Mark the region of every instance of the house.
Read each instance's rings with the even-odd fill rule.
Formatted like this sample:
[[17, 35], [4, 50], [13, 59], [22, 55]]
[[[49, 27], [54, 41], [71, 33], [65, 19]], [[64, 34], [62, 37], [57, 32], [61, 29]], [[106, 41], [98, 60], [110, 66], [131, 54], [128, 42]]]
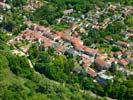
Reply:
[[83, 40], [82, 42], [79, 38], [73, 37], [72, 36], [72, 41], [71, 39], [72, 44], [76, 44], [83, 45]]
[[31, 38], [32, 38], [30, 34], [31, 34], [31, 31], [28, 29], [25, 30], [21, 32], [22, 34], [22, 38], [27, 40], [31, 40]]
[[74, 67], [73, 69], [73, 73], [74, 72], [78, 74], [80, 74], [82, 69], [81, 67]]
[[133, 39], [133, 34], [132, 35], [131, 33], [130, 38]]
[[[63, 42], [66, 47], [70, 47], [71, 45], [71, 43], [63, 41]], [[61, 41], [61, 40], [60, 39], [60, 41]]]
[[38, 25], [36, 27], [37, 32], [38, 31], [43, 31], [41, 32], [46, 31], [46, 28], [44, 26]]
[[36, 41], [40, 43], [40, 44], [44, 44], [42, 45], [46, 48], [52, 45], [53, 41], [44, 36], [40, 35], [39, 33], [35, 32], [32, 31], [27, 29], [28, 30], [23, 31], [22, 34], [23, 34], [23, 38], [28, 39], [26, 40]]
[[79, 44], [72, 44], [74, 45], [74, 49], [80, 52], [83, 52], [84, 50], [84, 46]]
[[66, 51], [66, 47], [63, 45], [57, 45], [59, 46], [55, 47], [56, 52], [59, 54], [64, 53]]
[[72, 38], [72, 36], [65, 34], [64, 34], [61, 36], [65, 41], [70, 42], [71, 42]]
[[64, 15], [70, 14], [74, 12], [74, 9], [67, 9], [69, 10], [65, 10], [63, 11]]
[[108, 58], [108, 54], [104, 53], [106, 54], [98, 54], [97, 57], [103, 60], [107, 59]]
[[97, 70], [101, 70], [99, 71], [103, 70], [107, 70], [111, 65], [105, 61], [99, 58], [96, 58], [94, 61], [95, 67], [96, 65]]
[[133, 58], [130, 58], [128, 59], [129, 63], [133, 63]]
[[5, 3], [1, 2], [0, 3], [0, 8], [3, 8], [4, 10], [7, 9], [11, 9], [11, 6]]
[[119, 41], [118, 40], [117, 45], [121, 46], [125, 48], [127, 48], [131, 45], [128, 43], [123, 41]]
[[124, 54], [127, 58], [131, 58], [132, 54], [133, 56], [133, 51], [131, 50], [125, 50], [127, 51], [123, 52], [123, 56]]
[[120, 59], [122, 56], [123, 55], [121, 51], [117, 51], [119, 52], [115, 52], [114, 55], [116, 57]]
[[30, 30], [35, 30], [37, 25], [38, 24], [33, 23], [30, 21], [24, 20], [24, 22], [23, 23], [27, 25]]
[[82, 60], [82, 65], [85, 69], [89, 69], [88, 68], [92, 63], [91, 59], [89, 59], [85, 57], [81, 56]]
[[132, 33], [133, 33], [133, 29], [128, 29], [127, 32]]
[[49, 33], [47, 32], [43, 32], [43, 36], [45, 36], [50, 39], [56, 41], [56, 40], [60, 40], [61, 38], [58, 34], [54, 34], [50, 32]]
[[105, 20], [104, 18], [104, 24], [106, 25], [110, 22], [110, 18], [106, 18]]
[[121, 65], [124, 66], [128, 65], [129, 61], [126, 59], [121, 59], [117, 62]]
[[100, 26], [98, 25], [92, 25], [92, 28], [95, 29], [100, 29]]
[[52, 46], [52, 41], [46, 41], [48, 42], [44, 42], [43, 47], [44, 45], [45, 50], [46, 49], [51, 46]]
[[86, 31], [82, 26], [80, 29], [80, 33], [85, 33]]
[[96, 77], [97, 76], [97, 72], [96, 74], [95, 70], [91, 69], [93, 68], [88, 67], [87, 74], [92, 77]]
[[62, 32], [56, 32], [57, 35], [61, 37], [64, 35], [64, 31], [60, 31]]
[[106, 82], [110, 81], [108, 80], [113, 81], [113, 76], [109, 76], [102, 73], [103, 74], [98, 74], [98, 77], [96, 79], [99, 83], [103, 85], [107, 85], [108, 83]]
[[79, 52], [78, 52], [72, 48], [70, 48], [66, 50], [67, 53], [73, 55], [75, 57], [78, 55], [80, 55]]
[[110, 4], [108, 8], [108, 10], [114, 11], [117, 7], [114, 5]]
[[121, 32], [120, 34], [124, 35], [126, 38], [129, 34], [129, 32]]
[[2, 15], [0, 15], [0, 23], [4, 20], [4, 16]]
[[55, 40], [60, 40], [61, 38], [59, 35], [55, 34], [54, 33], [51, 37], [52, 40], [57, 41]]
[[82, 54], [81, 57], [84, 58], [89, 59], [93, 59], [88, 55], [86, 54]]
[[6, 0], [0, 0], [0, 2], [4, 2], [5, 4]]
[[91, 56], [95, 56], [99, 53], [98, 50], [90, 48], [86, 46], [84, 46], [84, 53], [85, 53]]
[[75, 23], [72, 23], [72, 27], [71, 30], [74, 31], [75, 31], [75, 29], [79, 26]]
[[109, 42], [113, 41], [113, 38], [110, 36], [105, 36], [105, 40], [109, 41]]

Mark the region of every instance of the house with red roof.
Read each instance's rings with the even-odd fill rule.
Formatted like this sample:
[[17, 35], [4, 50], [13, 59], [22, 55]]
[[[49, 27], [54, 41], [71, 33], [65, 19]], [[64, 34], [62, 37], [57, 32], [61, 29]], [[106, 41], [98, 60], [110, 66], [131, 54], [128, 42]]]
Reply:
[[122, 56], [123, 55], [121, 51], [117, 51], [119, 52], [115, 52], [114, 55], [116, 57], [120, 59]]
[[98, 54], [98, 50], [90, 48], [86, 46], [84, 46], [84, 52], [89, 55], [92, 56], [94, 56]]
[[107, 62], [99, 58], [96, 58], [94, 61], [94, 63], [96, 67], [97, 70], [107, 70], [111, 65]]
[[92, 77], [96, 77], [97, 76], [97, 72], [96, 74], [95, 70], [91, 69], [93, 68], [88, 67], [87, 74]]
[[91, 59], [86, 58], [82, 56], [82, 65], [86, 70], [92, 63]]
[[26, 30], [22, 32], [23, 36], [25, 39], [39, 42], [41, 45], [43, 42], [43, 46], [46, 48], [52, 45], [53, 41], [52, 43], [52, 40], [48, 39], [47, 37], [43, 36], [36, 32], [34, 32], [30, 30]]
[[59, 54], [64, 53], [66, 51], [66, 47], [63, 45], [57, 45], [59, 46], [55, 47], [56, 52]]
[[121, 59], [117, 62], [121, 65], [124, 66], [128, 65], [129, 61], [125, 59]]

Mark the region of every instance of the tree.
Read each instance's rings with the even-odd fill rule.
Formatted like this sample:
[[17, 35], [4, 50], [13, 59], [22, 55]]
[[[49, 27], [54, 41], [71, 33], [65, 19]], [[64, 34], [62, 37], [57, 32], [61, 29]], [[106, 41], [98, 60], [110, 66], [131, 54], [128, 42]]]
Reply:
[[128, 26], [133, 28], [133, 16], [131, 16], [127, 17], [127, 19], [125, 21], [125, 22]]
[[133, 96], [133, 88], [128, 88], [127, 92], [125, 96], [125, 99], [132, 100]]
[[118, 21], [115, 21], [115, 22], [107, 26], [109, 27], [107, 27], [108, 31], [109, 31], [114, 34], [117, 34], [121, 32], [121, 28], [122, 29], [126, 28], [123, 26], [125, 26], [122, 22]]
[[50, 4], [51, 5], [45, 5], [40, 8], [37, 9], [34, 14], [36, 15], [34, 16], [41, 20], [45, 20], [50, 24], [56, 23], [55, 22], [56, 20], [54, 19], [61, 17], [63, 15], [61, 11], [58, 11], [58, 7], [54, 5]]
[[9, 63], [6, 57], [1, 54], [0, 55], [0, 70], [1, 70], [8, 67], [9, 65]]
[[7, 56], [9, 62], [9, 66], [12, 72], [14, 72], [15, 75], [16, 73], [16, 75], [25, 77], [30, 78], [32, 75], [32, 69], [30, 69], [29, 63], [26, 57], [17, 56], [9, 55], [8, 54], [8, 58]]
[[27, 0], [6, 0], [7, 3], [11, 4], [16, 7], [22, 7], [22, 5], [26, 4]]
[[82, 86], [84, 90], [90, 90], [94, 89], [94, 86], [93, 79], [85, 77], [82, 81]]
[[116, 64], [113, 62], [112, 61], [111, 68], [109, 70], [113, 73], [117, 72], [116, 71]]

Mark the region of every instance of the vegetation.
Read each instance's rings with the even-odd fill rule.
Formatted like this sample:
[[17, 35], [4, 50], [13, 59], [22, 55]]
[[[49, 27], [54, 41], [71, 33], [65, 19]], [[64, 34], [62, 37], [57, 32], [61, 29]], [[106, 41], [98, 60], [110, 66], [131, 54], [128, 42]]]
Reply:
[[[104, 96], [105, 97], [109, 97], [120, 100], [132, 100], [133, 96], [133, 75], [128, 76], [124, 75], [121, 71], [117, 71], [116, 63], [112, 63], [112, 65], [108, 72], [116, 76], [113, 82], [109, 82], [104, 86], [98, 83], [93, 81], [93, 78], [87, 76], [87, 74], [83, 68], [81, 74], [77, 74], [73, 72], [74, 67], [76, 66], [75, 62], [81, 59], [79, 57], [75, 58], [71, 56], [61, 55], [57, 55], [54, 49], [50, 48], [46, 52], [43, 47], [39, 46], [36, 44], [32, 44], [28, 51], [29, 56], [22, 56], [13, 54], [12, 50], [14, 47], [8, 43], [10, 39], [15, 37], [16, 35], [20, 34], [21, 31], [26, 29], [28, 27], [22, 22], [27, 19], [45, 26], [51, 26], [52, 31], [61, 31], [70, 27], [69, 23], [62, 22], [58, 24], [56, 19], [63, 17], [63, 11], [67, 9], [74, 9], [75, 11], [72, 16], [80, 17], [81, 14], [86, 14], [90, 10], [94, 9], [97, 6], [104, 10], [105, 6], [105, 3], [109, 2], [116, 3], [120, 3], [124, 5], [133, 5], [133, 0], [48, 0], [40, 7], [33, 11], [28, 12], [23, 9], [23, 6], [27, 4], [27, 0], [6, 0], [6, 2], [13, 7], [9, 10], [0, 10], [0, 14], [5, 18], [0, 22], [0, 99], [5, 100], [54, 100], [52, 99], [59, 100], [105, 100]], [[113, 38], [114, 42], [119, 40], [123, 40], [124, 36], [120, 34], [122, 30], [126, 30], [125, 25], [133, 30], [133, 16], [127, 16], [123, 23], [121, 20], [117, 20], [107, 26], [107, 28], [98, 30], [90, 27], [85, 34], [80, 35], [82, 40], [83, 40], [85, 45], [90, 46], [93, 44], [96, 44], [96, 48], [100, 49], [102, 52], [110, 54], [112, 52], [116, 52], [121, 50], [121, 47], [112, 46], [113, 42], [105, 42], [105, 37], [109, 35]], [[106, 16], [111, 16], [113, 12], [108, 12], [107, 15], [102, 15], [98, 21], [102, 22]], [[27, 41], [22, 41], [15, 46], [17, 47], [22, 46], [27, 44]], [[127, 66], [131, 71], [133, 68], [133, 64], [129, 63]], [[30, 67], [29, 61], [31, 61], [34, 68]], [[91, 90], [94, 94], [90, 93]], [[127, 58], [124, 55], [123, 58]], [[97, 97], [101, 95], [103, 97]]]

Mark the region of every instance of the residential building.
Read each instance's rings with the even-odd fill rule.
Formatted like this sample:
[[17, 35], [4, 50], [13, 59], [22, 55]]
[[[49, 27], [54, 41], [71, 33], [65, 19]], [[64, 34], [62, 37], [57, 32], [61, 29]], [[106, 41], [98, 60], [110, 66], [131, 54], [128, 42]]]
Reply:
[[89, 66], [88, 69], [87, 74], [92, 77], [96, 77], [97, 75], [97, 73], [95, 72], [96, 71], [91, 68]]
[[130, 46], [130, 44], [126, 42], [122, 41], [118, 41], [117, 43], [118, 45], [123, 47], [126, 48]]
[[109, 76], [104, 74], [99, 74], [97, 78], [96, 79], [97, 81], [103, 85], [107, 85], [107, 82], [110, 81], [108, 80], [113, 81], [113, 76]]
[[75, 11], [73, 10], [75, 9], [69, 9], [64, 11], [63, 10], [64, 15], [70, 14]]
[[95, 56], [99, 53], [98, 50], [90, 48], [86, 46], [84, 46], [84, 52], [89, 55], [91, 56]]
[[3, 8], [4, 10], [9, 9], [11, 9], [11, 6], [3, 2], [0, 2], [0, 8]]
[[102, 70], [107, 70], [111, 65], [105, 61], [99, 58], [96, 58], [94, 62], [95, 65], [97, 70], [101, 71]]
[[121, 65], [124, 66], [128, 65], [129, 61], [126, 59], [121, 59], [117, 62]]

